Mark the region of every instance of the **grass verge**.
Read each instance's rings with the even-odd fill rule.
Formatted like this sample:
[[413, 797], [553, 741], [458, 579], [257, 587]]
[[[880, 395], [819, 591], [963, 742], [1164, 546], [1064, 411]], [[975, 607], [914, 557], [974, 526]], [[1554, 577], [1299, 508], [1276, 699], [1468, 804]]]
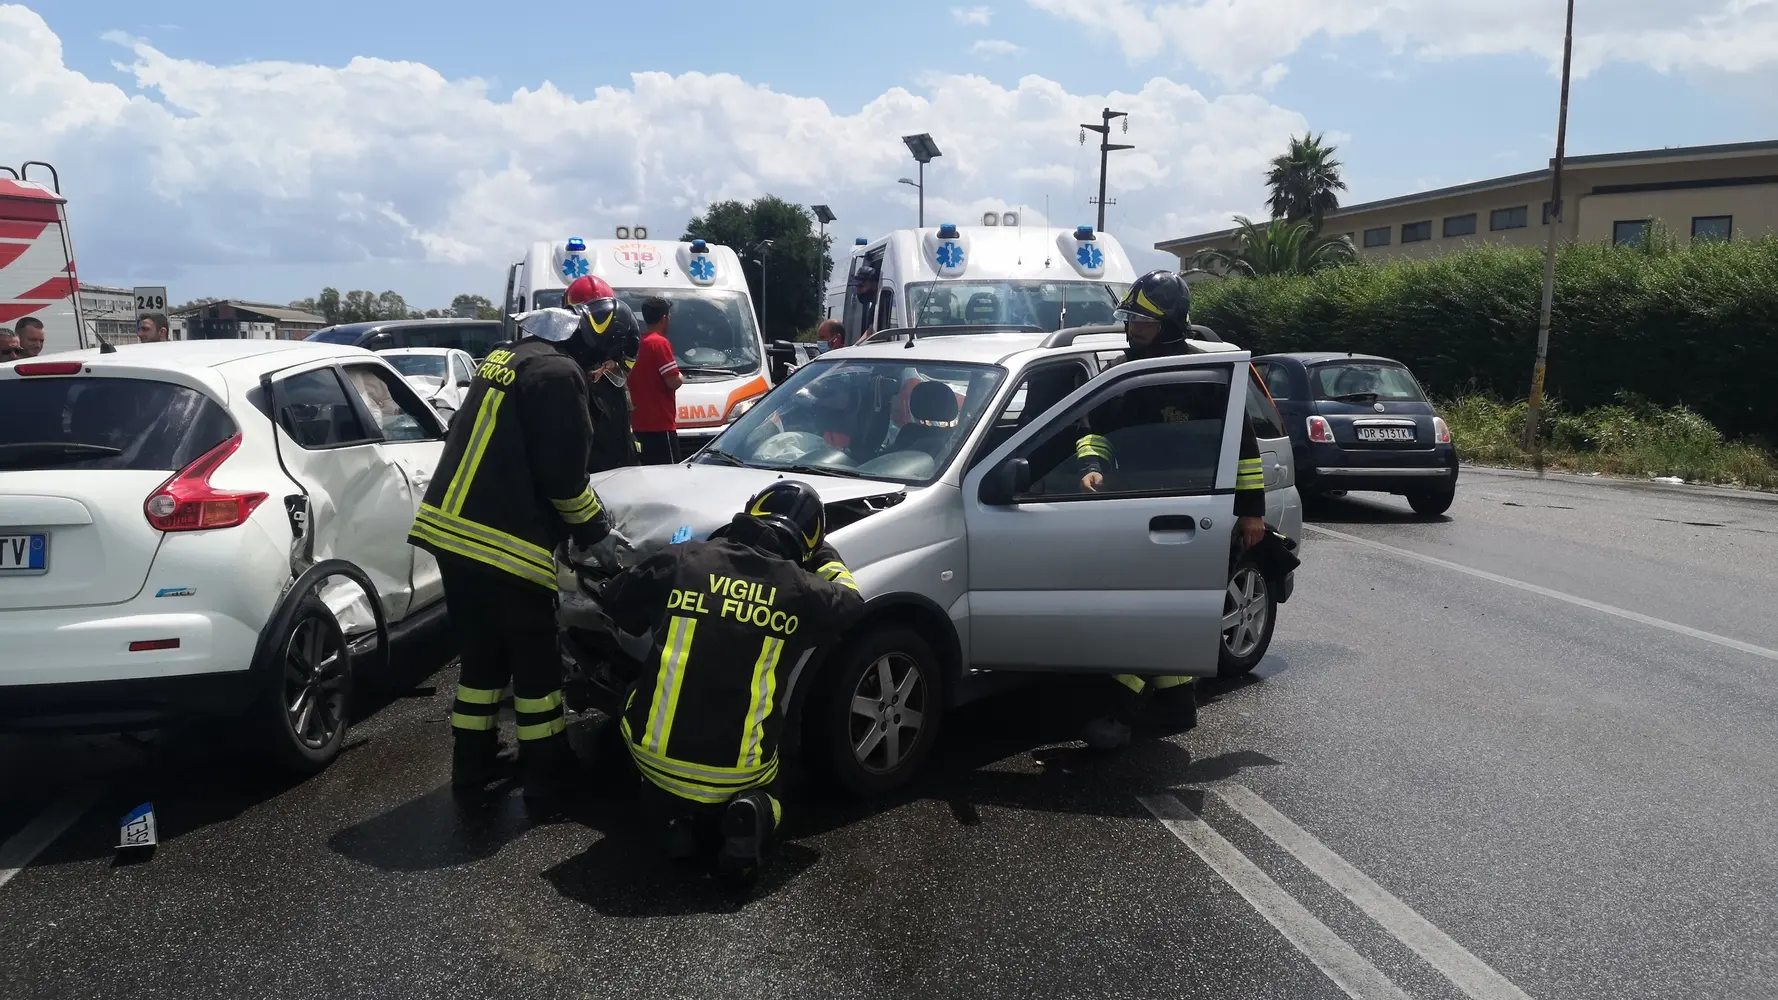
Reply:
[[[1542, 426], [1546, 469], [1637, 478], [1678, 477], [1688, 482], [1778, 491], [1778, 455], [1760, 441], [1728, 441], [1705, 419], [1685, 407], [1664, 408], [1622, 393], [1616, 403], [1571, 414], [1555, 399], [1546, 404]], [[1529, 468], [1532, 457], [1518, 447], [1526, 421], [1526, 402], [1506, 403], [1484, 396], [1470, 396], [1442, 402], [1438, 410], [1448, 423], [1462, 459], [1480, 465]]]

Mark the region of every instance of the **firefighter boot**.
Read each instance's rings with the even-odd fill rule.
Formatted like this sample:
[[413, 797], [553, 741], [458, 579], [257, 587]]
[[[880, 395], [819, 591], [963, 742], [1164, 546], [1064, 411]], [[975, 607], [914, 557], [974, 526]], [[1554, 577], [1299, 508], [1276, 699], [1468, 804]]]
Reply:
[[489, 785], [506, 777], [513, 760], [512, 752], [500, 746], [497, 732], [492, 730], [478, 731], [458, 729], [454, 731], [454, 742], [452, 760], [452, 789], [459, 793], [479, 793]]
[[1197, 726], [1197, 685], [1192, 677], [1159, 677], [1152, 682], [1155, 688], [1153, 697], [1152, 718], [1156, 727], [1165, 733], [1176, 734], [1189, 731]]
[[1135, 721], [1142, 716], [1150, 686], [1144, 679], [1130, 675], [1116, 675], [1110, 679], [1116, 682], [1116, 688], [1100, 687], [1101, 697], [1106, 698], [1108, 710], [1089, 721], [1081, 734], [1082, 739], [1092, 750], [1111, 751], [1123, 748], [1131, 742]]
[[579, 784], [578, 762], [565, 732], [559, 732], [543, 738], [521, 742], [520, 760], [523, 783], [523, 796], [526, 807], [535, 817], [544, 818], [559, 815], [568, 805]]
[[727, 876], [745, 884], [754, 881], [763, 865], [771, 836], [777, 824], [778, 806], [775, 800], [763, 790], [756, 789], [736, 796], [726, 806], [722, 820], [723, 843], [717, 857], [719, 870]]

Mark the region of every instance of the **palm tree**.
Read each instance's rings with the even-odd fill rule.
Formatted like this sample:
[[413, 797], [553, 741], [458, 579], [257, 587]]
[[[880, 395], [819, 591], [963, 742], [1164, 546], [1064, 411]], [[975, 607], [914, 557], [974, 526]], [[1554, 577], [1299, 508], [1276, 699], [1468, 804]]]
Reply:
[[1281, 275], [1305, 275], [1355, 262], [1357, 250], [1348, 237], [1318, 237], [1309, 222], [1278, 219], [1264, 224], [1256, 223], [1244, 216], [1234, 216], [1238, 228], [1234, 238], [1236, 246], [1233, 250], [1209, 250], [1199, 253], [1192, 262], [1194, 270], [1227, 276], [1257, 277]]
[[1319, 232], [1324, 216], [1339, 207], [1338, 192], [1347, 190], [1347, 186], [1340, 177], [1341, 163], [1332, 157], [1337, 148], [1322, 144], [1322, 136], [1306, 133], [1302, 138], [1290, 137], [1288, 151], [1273, 159], [1266, 180], [1271, 191], [1269, 205], [1273, 218], [1294, 222], [1309, 219], [1315, 232]]

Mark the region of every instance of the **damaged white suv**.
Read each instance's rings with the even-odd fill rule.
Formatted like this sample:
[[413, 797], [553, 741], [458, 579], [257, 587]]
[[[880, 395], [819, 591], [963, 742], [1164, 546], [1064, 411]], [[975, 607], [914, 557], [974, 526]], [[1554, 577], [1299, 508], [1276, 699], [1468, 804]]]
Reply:
[[[790, 720], [785, 743], [820, 761], [842, 787], [862, 793], [885, 790], [911, 779], [933, 746], [944, 712], [1009, 679], [1035, 672], [1214, 674], [1253, 669], [1269, 644], [1277, 604], [1288, 597], [1291, 579], [1269, 581], [1246, 562], [1232, 566], [1233, 500], [1241, 420], [1254, 418], [1265, 456], [1269, 524], [1296, 538], [1302, 530], [1288, 439], [1244, 352], [1222, 343], [1193, 342], [1199, 353], [1108, 366], [1126, 347], [1121, 330], [1086, 328], [1056, 332], [920, 337], [829, 352], [805, 365], [693, 458], [678, 466], [625, 468], [595, 478], [596, 489], [641, 552], [707, 535], [733, 517], [749, 496], [780, 476], [806, 480], [824, 497], [831, 540], [854, 574], [870, 609], [838, 646], [798, 666], [781, 697]], [[1160, 423], [1131, 422], [1105, 433], [1114, 459], [1098, 491], [1085, 490], [1076, 451], [1084, 420], [1140, 396], [1139, 412], [1164, 414]], [[900, 715], [880, 711], [895, 694]]]

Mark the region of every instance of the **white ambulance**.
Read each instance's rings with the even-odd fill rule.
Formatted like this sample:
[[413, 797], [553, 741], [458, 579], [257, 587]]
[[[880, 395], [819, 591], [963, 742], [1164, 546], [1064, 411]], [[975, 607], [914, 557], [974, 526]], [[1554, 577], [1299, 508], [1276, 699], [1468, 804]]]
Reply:
[[[854, 246], [849, 256], [839, 261], [829, 287], [829, 304], [844, 322], [846, 345], [854, 344], [866, 331], [899, 328], [1017, 325], [1043, 331], [1115, 322], [1112, 311], [1138, 275], [1118, 240], [1087, 225], [1069, 229], [1007, 225], [962, 227], [946, 224], [933, 228], [900, 230]], [[857, 295], [859, 269], [868, 265], [880, 276], [868, 307]]]
[[559, 243], [535, 242], [524, 259], [509, 271], [507, 325], [512, 313], [562, 305], [568, 282], [588, 274], [603, 278], [638, 315], [646, 298], [657, 296], [673, 303], [668, 334], [686, 383], [676, 393], [678, 432], [686, 452], [695, 451], [750, 408], [770, 387], [766, 352], [740, 260], [731, 248], [698, 240], [687, 242], [654, 242], [643, 239], [591, 240], [572, 238]]
[[[41, 320], [45, 332], [44, 355], [98, 345], [88, 344], [78, 312], [78, 284], [65, 207], [52, 166], [34, 161], [17, 171], [0, 165], [0, 328], [13, 330], [26, 318]], [[31, 167], [41, 167], [51, 178], [50, 185], [29, 181]]]

